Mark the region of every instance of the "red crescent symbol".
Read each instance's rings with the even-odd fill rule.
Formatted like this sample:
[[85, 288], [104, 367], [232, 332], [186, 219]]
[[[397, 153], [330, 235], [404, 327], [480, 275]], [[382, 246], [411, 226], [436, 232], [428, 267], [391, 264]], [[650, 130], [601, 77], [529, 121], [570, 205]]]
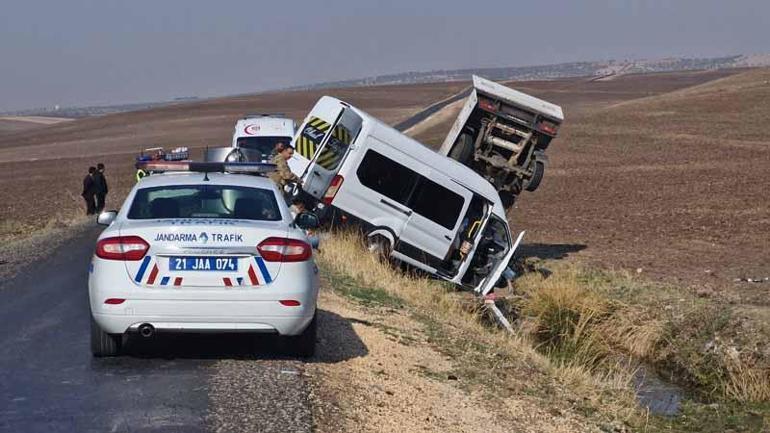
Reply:
[[253, 135], [256, 133], [251, 131], [253, 128], [255, 131], [259, 131], [259, 125], [251, 124], [249, 125], [247, 125], [244, 129], [244, 133], [248, 135]]

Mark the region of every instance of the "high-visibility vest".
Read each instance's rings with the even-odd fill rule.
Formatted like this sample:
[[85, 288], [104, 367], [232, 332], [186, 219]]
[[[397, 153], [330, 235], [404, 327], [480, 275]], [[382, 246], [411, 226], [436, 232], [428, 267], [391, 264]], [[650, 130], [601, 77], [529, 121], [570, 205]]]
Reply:
[[136, 172], [136, 181], [139, 182], [143, 177], [147, 176], [147, 173], [142, 169], [138, 169]]

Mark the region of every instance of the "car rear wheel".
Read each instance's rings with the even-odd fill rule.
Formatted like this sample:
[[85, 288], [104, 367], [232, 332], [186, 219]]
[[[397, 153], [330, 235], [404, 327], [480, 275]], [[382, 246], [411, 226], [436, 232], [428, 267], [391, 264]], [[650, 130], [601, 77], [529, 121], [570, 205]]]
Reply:
[[297, 357], [305, 358], [312, 357], [315, 353], [317, 333], [317, 311], [307, 328], [300, 335], [292, 337], [288, 337], [288, 342], [291, 346], [292, 351]]
[[91, 316], [91, 350], [94, 357], [105, 357], [116, 356], [120, 354], [122, 346], [122, 335], [115, 335], [104, 332], [95, 321]]

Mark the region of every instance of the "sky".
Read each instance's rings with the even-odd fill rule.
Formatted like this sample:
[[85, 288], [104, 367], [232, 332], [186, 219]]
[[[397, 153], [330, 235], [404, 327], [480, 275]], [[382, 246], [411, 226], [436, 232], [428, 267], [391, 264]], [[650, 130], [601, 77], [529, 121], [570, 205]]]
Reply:
[[246, 93], [325, 81], [332, 81], [401, 72], [475, 67], [520, 66], [591, 60], [660, 58], [670, 56], [703, 57], [770, 52], [770, 0], [602, 0], [438, 0], [430, 1], [408, 0], [261, 1], [231, 0], [2, 0], [0, 11], [0, 111], [43, 107], [92, 105], [160, 101], [189, 96], [205, 97]]

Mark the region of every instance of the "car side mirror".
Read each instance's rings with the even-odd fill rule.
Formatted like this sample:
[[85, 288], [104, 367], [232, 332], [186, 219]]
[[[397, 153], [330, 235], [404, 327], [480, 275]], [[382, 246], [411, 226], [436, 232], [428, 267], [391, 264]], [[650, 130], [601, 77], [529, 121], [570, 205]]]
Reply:
[[318, 228], [320, 225], [320, 220], [318, 216], [310, 212], [303, 212], [296, 216], [294, 223], [300, 228], [305, 230]]
[[114, 210], [109, 211], [104, 211], [100, 213], [97, 217], [97, 224], [106, 226], [111, 224], [115, 219], [117, 217], [118, 211]]

